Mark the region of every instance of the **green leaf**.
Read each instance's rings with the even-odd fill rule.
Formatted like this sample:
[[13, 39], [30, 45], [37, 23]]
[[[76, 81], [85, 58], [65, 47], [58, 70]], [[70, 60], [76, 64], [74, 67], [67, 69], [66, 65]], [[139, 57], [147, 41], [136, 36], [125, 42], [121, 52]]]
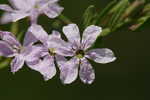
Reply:
[[133, 31], [134, 31], [138, 29], [143, 25], [144, 25], [145, 22], [149, 19], [150, 19], [150, 12], [149, 12], [144, 16], [142, 17], [137, 20], [136, 24], [133, 25], [129, 28]]
[[95, 24], [96, 20], [95, 22], [96, 18], [97, 15], [95, 11], [95, 6], [94, 5], [90, 5], [85, 11], [83, 15], [83, 27], [85, 28], [90, 25], [93, 24]]
[[150, 3], [146, 5], [145, 6], [143, 10], [143, 13], [150, 12]]
[[110, 9], [109, 14], [116, 13], [114, 12], [118, 11], [118, 9], [119, 9], [125, 5], [127, 4], [125, 3], [129, 3], [129, 0], [119, 0], [116, 2], [119, 2], [115, 5], [114, 5], [112, 9]]
[[115, 31], [119, 28], [123, 27], [125, 25], [131, 22], [133, 20], [131, 18], [127, 18], [125, 19], [116, 25], [113, 29], [113, 30], [110, 31]]
[[50, 25], [53, 27], [53, 28], [58, 30], [59, 29], [63, 26], [61, 21], [57, 19]]
[[72, 23], [70, 19], [65, 16], [61, 14], [62, 15], [58, 16], [58, 19], [64, 23], [64, 24], [68, 24]]
[[114, 12], [108, 24], [109, 27], [113, 30], [114, 27], [121, 22], [122, 19], [121, 18], [122, 14], [123, 15], [127, 8], [129, 4], [129, 1], [127, 0], [121, 0], [114, 8], [111, 12]]
[[19, 23], [17, 22], [13, 22], [11, 26], [11, 30], [10, 31], [15, 35], [18, 33], [19, 29]]
[[128, 8], [126, 10], [122, 17], [123, 18], [121, 19], [126, 18], [133, 13], [134, 13], [134, 12], [137, 8], [141, 7], [141, 4], [142, 6], [145, 2], [145, 0], [136, 0], [131, 4], [130, 4]]
[[11, 59], [6, 58], [8, 59], [3, 59], [0, 64], [0, 69], [2, 69], [8, 67], [10, 63]]
[[22, 41], [23, 41], [24, 33], [24, 31], [20, 32], [17, 34], [17, 40]]
[[98, 16], [97, 21], [98, 26], [99, 25], [103, 19], [104, 19], [107, 14], [108, 16], [108, 13], [113, 6], [117, 3], [117, 0], [114, 0], [110, 2], [101, 12]]

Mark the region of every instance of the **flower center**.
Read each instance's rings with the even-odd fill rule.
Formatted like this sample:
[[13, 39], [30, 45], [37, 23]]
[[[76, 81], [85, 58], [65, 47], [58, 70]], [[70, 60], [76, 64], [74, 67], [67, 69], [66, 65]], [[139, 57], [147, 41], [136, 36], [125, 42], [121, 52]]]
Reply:
[[35, 8], [39, 8], [39, 5], [37, 4], [33, 7]]
[[76, 57], [81, 58], [83, 58], [85, 54], [83, 50], [79, 50], [77, 51], [76, 52]]
[[25, 51], [25, 48], [21, 46], [22, 47], [13, 46], [13, 51], [16, 53], [20, 53]]
[[55, 48], [49, 48], [49, 53], [52, 57], [53, 56], [57, 53], [55, 53]]

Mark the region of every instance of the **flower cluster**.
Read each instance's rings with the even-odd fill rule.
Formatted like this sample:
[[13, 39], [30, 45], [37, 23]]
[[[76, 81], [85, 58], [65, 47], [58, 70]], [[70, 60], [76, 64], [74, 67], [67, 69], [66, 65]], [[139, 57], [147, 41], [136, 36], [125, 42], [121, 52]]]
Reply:
[[11, 8], [9, 5], [4, 4], [0, 5], [0, 9], [4, 10], [5, 11], [7, 12], [3, 15], [2, 19], [2, 23], [4, 23], [11, 22], [11, 21], [15, 22], [23, 18], [28, 17], [30, 18], [31, 23], [37, 23], [37, 19], [40, 14], [44, 14], [48, 16], [50, 18], [54, 18], [58, 16], [63, 10], [63, 7], [61, 7], [57, 4], [58, 0], [9, 0], [9, 1], [12, 6]]
[[66, 37], [67, 41], [63, 40], [61, 34], [54, 29], [50, 35], [44, 30], [42, 26], [37, 24], [37, 19], [40, 14], [45, 14], [50, 18], [54, 18], [58, 16], [62, 12], [63, 8], [58, 5], [58, 0], [9, 0], [13, 8], [9, 6], [4, 4], [0, 5], [0, 9], [6, 11], [2, 18], [3, 23], [10, 22], [14, 22], [28, 16], [31, 22], [31, 25], [27, 31], [24, 40], [23, 45], [20, 44], [12, 33], [4, 31], [0, 31], [0, 56], [9, 57], [13, 58], [11, 65], [11, 72], [15, 73], [16, 72], [23, 67], [24, 63], [30, 68], [41, 73], [46, 81], [54, 77], [56, 73], [56, 65], [60, 71], [60, 77], [61, 81], [65, 84], [69, 84], [76, 80], [78, 76], [78, 72], [80, 78], [83, 83], [90, 84], [94, 81], [95, 77], [94, 70], [88, 60], [92, 60], [98, 63], [104, 64], [108, 63], [113, 62], [116, 58], [111, 50], [106, 48], [100, 49], [90, 49], [102, 31], [101, 27], [93, 25], [88, 26], [84, 31], [81, 36], [78, 26], [75, 24], [70, 24], [63, 27], [62, 31]]

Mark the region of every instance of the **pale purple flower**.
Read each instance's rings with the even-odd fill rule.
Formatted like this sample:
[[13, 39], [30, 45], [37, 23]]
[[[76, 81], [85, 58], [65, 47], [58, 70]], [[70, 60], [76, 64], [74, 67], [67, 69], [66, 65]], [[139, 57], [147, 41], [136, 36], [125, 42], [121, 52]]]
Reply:
[[[68, 43], [67, 43], [61, 39], [60, 33], [56, 31], [53, 31], [51, 35], [48, 35], [47, 31], [46, 33], [45, 30], [39, 25], [33, 24], [29, 29], [29, 30], [36, 38], [37, 39], [44, 45], [43, 48], [42, 56], [38, 59], [40, 59], [40, 62], [39, 63], [35, 62], [35, 64], [33, 63], [28, 63], [29, 67], [33, 69], [41, 71], [41, 69], [44, 71], [43, 72], [45, 81], [46, 80], [48, 80], [54, 77], [56, 73], [56, 72], [55, 63], [54, 65], [55, 58], [59, 60], [56, 60], [60, 63], [63, 63], [61, 62], [66, 60], [65, 59], [63, 56], [72, 56], [72, 51], [71, 53], [69, 49], [68, 48]], [[49, 70], [52, 72], [49, 73], [45, 73]], [[43, 69], [41, 68], [45, 68], [44, 67], [46, 68], [45, 69]], [[46, 67], [45, 66], [48, 66]]]
[[12, 21], [15, 22], [26, 17], [29, 17], [31, 21], [31, 23], [37, 23], [37, 19], [40, 14], [44, 14], [48, 16], [50, 18], [54, 18], [58, 16], [63, 11], [63, 7], [60, 7], [57, 2], [60, 0], [9, 0], [10, 3], [12, 7], [8, 6], [10, 5], [2, 4], [0, 5], [0, 9], [1, 9], [7, 12], [2, 16], [1, 23], [7, 23]]
[[28, 33], [27, 32], [26, 37], [28, 37], [32, 40], [27, 40], [27, 38], [25, 38], [23, 46], [18, 42], [20, 41], [17, 41], [15, 37], [12, 33], [4, 31], [0, 31], [0, 55], [6, 57], [13, 57], [13, 59], [11, 63], [11, 72], [15, 73], [16, 72], [23, 67], [24, 63], [27, 62], [32, 62], [37, 60], [41, 50], [42, 49], [41, 46], [34, 46], [32, 45], [34, 41], [34, 39], [32, 39], [32, 35]]
[[101, 27], [96, 26], [92, 25], [87, 27], [83, 33], [82, 38], [81, 40], [80, 35], [80, 34], [78, 26], [75, 24], [69, 24], [68, 26], [64, 26], [63, 29], [64, 34], [65, 34], [68, 39], [70, 44], [71, 44], [69, 48], [72, 48], [70, 52], [72, 52], [73, 57], [68, 61], [65, 63], [60, 65], [60, 78], [64, 84], [69, 84], [73, 82], [77, 77], [78, 75], [78, 70], [80, 65], [79, 75], [82, 82], [83, 82], [87, 84], [91, 84], [94, 80], [95, 78], [95, 74], [93, 69], [91, 65], [87, 59], [90, 59], [98, 63], [104, 64], [108, 63], [113, 62], [116, 58], [111, 50], [106, 48], [101, 49], [97, 49], [89, 50], [89, 49], [94, 43], [96, 39], [100, 34], [102, 30]]

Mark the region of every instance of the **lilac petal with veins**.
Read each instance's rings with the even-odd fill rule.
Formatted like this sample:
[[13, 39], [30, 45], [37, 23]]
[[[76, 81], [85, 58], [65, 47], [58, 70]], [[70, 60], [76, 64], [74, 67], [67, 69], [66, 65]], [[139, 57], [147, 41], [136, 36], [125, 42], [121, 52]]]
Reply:
[[48, 6], [43, 9], [44, 14], [48, 16], [50, 18], [55, 18], [60, 15], [64, 8], [59, 6], [58, 4], [49, 4]]
[[94, 70], [88, 60], [85, 58], [86, 59], [82, 59], [81, 62], [79, 74], [81, 81], [86, 84], [92, 84], [95, 78], [95, 74]]
[[13, 55], [14, 53], [14, 52], [10, 45], [7, 43], [3, 41], [0, 41], [0, 56], [9, 57]]
[[79, 61], [79, 59], [78, 59], [74, 57], [74, 58], [71, 59], [61, 66], [59, 67], [60, 69], [60, 77], [61, 81], [65, 84], [69, 84], [76, 80], [76, 79], [78, 75]]
[[19, 55], [15, 56], [16, 57], [12, 60], [11, 65], [11, 72], [15, 73], [16, 72], [23, 67], [24, 63], [24, 59], [23, 56]]
[[63, 32], [66, 36], [69, 41], [69, 42], [74, 43], [76, 42], [79, 46], [80, 42], [80, 34], [78, 26], [75, 24], [70, 24], [68, 25], [63, 27]]
[[87, 57], [92, 60], [98, 63], [100, 63], [104, 64], [112, 62], [116, 60], [116, 58], [113, 52], [112, 51], [112, 50], [105, 48], [101, 49], [96, 49], [90, 50], [87, 52], [86, 57]]
[[33, 24], [29, 29], [29, 33], [30, 31], [33, 35], [34, 37], [35, 35], [36, 39], [40, 40], [43, 44], [44, 43], [48, 40], [48, 34], [42, 27], [42, 26], [35, 24]]
[[42, 59], [44, 60], [39, 60], [38, 62], [34, 63], [34, 61], [32, 62], [27, 62], [27, 65], [32, 69], [41, 73], [46, 81], [54, 77], [56, 73], [56, 70], [54, 62], [54, 57], [52, 56], [47, 56]]
[[12, 12], [14, 10], [8, 5], [4, 4], [0, 4], [0, 9], [8, 12]]
[[92, 26], [88, 26], [83, 33], [82, 42], [83, 46], [84, 44], [84, 49], [87, 49], [92, 46], [93, 43], [94, 45], [94, 41], [95, 42], [97, 38], [100, 34], [102, 31], [101, 27], [96, 26], [94, 25], [90, 25]]

